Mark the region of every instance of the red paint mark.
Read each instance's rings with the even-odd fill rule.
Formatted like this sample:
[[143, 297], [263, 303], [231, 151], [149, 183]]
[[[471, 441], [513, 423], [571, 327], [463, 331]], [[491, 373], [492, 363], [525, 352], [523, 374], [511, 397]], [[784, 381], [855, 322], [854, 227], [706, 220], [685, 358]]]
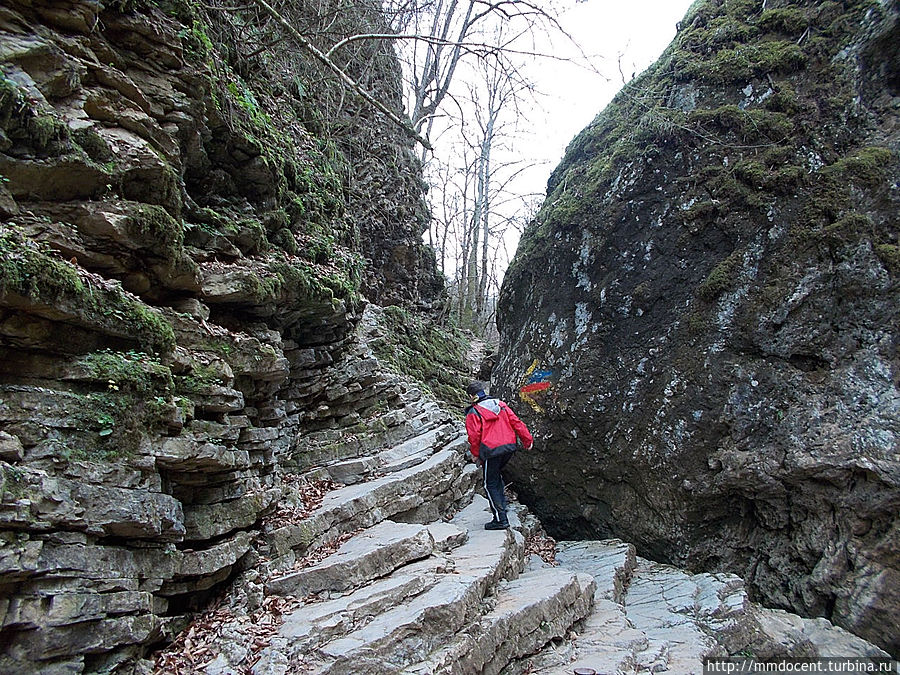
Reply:
[[537, 383], [529, 384], [524, 386], [520, 388], [520, 393], [531, 393], [545, 390], [551, 387], [550, 382], [539, 382]]

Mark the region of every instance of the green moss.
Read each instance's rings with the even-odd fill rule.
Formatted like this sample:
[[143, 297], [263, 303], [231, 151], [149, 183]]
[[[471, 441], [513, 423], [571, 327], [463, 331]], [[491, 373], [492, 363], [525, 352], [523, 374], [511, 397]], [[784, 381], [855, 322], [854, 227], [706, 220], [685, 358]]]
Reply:
[[[894, 161], [894, 154], [884, 147], [867, 147], [856, 151], [821, 169], [814, 176], [813, 187], [800, 213], [798, 236], [811, 239], [821, 238], [826, 228], [832, 228], [826, 238], [834, 241], [834, 234], [846, 230], [847, 225], [860, 222], [856, 215], [848, 212], [853, 203], [851, 187], [855, 186], [872, 190], [887, 187], [888, 168]], [[839, 229], [833, 229], [837, 223], [843, 223]]]
[[719, 209], [723, 212], [737, 208], [762, 209], [766, 208], [766, 194], [755, 188], [751, 187], [736, 177], [733, 171], [721, 171], [710, 176], [706, 185], [712, 197], [721, 203]]
[[358, 302], [363, 260], [359, 255], [341, 247], [336, 247], [328, 264], [318, 264], [299, 257], [286, 255], [280, 251], [269, 253], [265, 259], [265, 273], [244, 277], [245, 290], [261, 304], [275, 301], [300, 303], [307, 301], [334, 303], [338, 298], [354, 303]]
[[283, 227], [272, 235], [272, 245], [276, 246], [286, 253], [293, 255], [296, 255], [298, 250], [297, 239], [291, 231], [285, 227]]
[[373, 346], [377, 357], [402, 374], [414, 380], [423, 388], [431, 392], [439, 399], [451, 405], [463, 405], [465, 401], [464, 389], [468, 378], [465, 357], [469, 346], [468, 341], [457, 328], [449, 324], [439, 324], [420, 314], [415, 313], [398, 306], [389, 306], [383, 311], [384, 337]]
[[235, 345], [231, 342], [225, 339], [216, 339], [212, 338], [207, 340], [202, 340], [196, 343], [194, 348], [198, 350], [212, 352], [218, 354], [223, 357], [227, 357], [233, 354], [235, 350]]
[[724, 10], [728, 16], [745, 21], [757, 14], [760, 10], [760, 3], [756, 0], [725, 0], [724, 5]]
[[139, 239], [152, 251], [157, 252], [169, 260], [176, 260], [183, 252], [183, 245], [184, 231], [181, 223], [173, 218], [163, 207], [149, 204], [139, 204], [133, 206], [125, 222], [125, 226], [130, 235]]
[[688, 116], [688, 121], [702, 129], [709, 129], [735, 133], [742, 142], [748, 143], [764, 141], [783, 141], [793, 134], [795, 126], [791, 117], [783, 113], [757, 109], [742, 109], [736, 105], [726, 105], [711, 109], [697, 109]]
[[252, 91], [244, 82], [239, 80], [227, 82], [226, 88], [233, 98], [237, 105], [247, 113], [253, 125], [264, 130], [272, 123], [271, 117], [262, 110]]
[[134, 351], [120, 352], [107, 349], [82, 356], [76, 361], [76, 365], [84, 369], [87, 375], [92, 379], [104, 382], [112, 390], [143, 395], [170, 395], [173, 388], [173, 381], [170, 369], [159, 362], [159, 360], [144, 353]]
[[824, 228], [821, 232], [821, 236], [826, 239], [839, 244], [858, 241], [861, 237], [866, 236], [871, 237], [874, 233], [874, 225], [871, 219], [864, 214], [852, 212], [844, 216], [834, 223]]
[[887, 167], [894, 161], [894, 153], [886, 147], [869, 146], [861, 149], [827, 167], [822, 169], [822, 174], [848, 178], [861, 186], [870, 187], [877, 187], [887, 179]]
[[[170, 392], [171, 378], [159, 376], [155, 382], [144, 378], [142, 383], [150, 389], [141, 389], [141, 379], [134, 373], [130, 374], [135, 377], [131, 387], [122, 380], [122, 387], [108, 387], [106, 391], [83, 394], [72, 394], [75, 403], [71, 421], [75, 428], [71, 433], [56, 439], [54, 449], [59, 457], [66, 460], [77, 460], [93, 462], [121, 461], [134, 455], [148, 436], [156, 434], [171, 416], [174, 403]], [[106, 354], [102, 366], [111, 368], [117, 373], [123, 372], [120, 364], [112, 363]], [[140, 356], [135, 354], [125, 359], [135, 361]], [[88, 358], [90, 362], [97, 363], [96, 359]]]
[[762, 154], [760, 159], [769, 169], [774, 169], [787, 164], [792, 164], [796, 159], [796, 150], [791, 146], [773, 146], [775, 147], [766, 148]]
[[700, 312], [691, 312], [687, 317], [686, 323], [689, 334], [695, 336], [700, 334], [705, 330], [709, 323], [706, 315]]
[[688, 208], [681, 211], [680, 216], [684, 224], [688, 227], [692, 234], [698, 234], [709, 223], [715, 221], [719, 214], [721, 203], [717, 200], [705, 200], [696, 202]]
[[55, 257], [49, 249], [32, 240], [15, 226], [7, 226], [0, 234], [0, 292], [14, 293], [48, 305], [63, 304], [80, 314], [88, 323], [116, 326], [147, 350], [166, 352], [174, 348], [175, 338], [171, 327], [162, 316], [123, 290], [119, 284], [100, 284], [92, 277], [80, 274], [74, 264]]
[[[737, 179], [756, 190], [777, 193], [790, 193], [806, 181], [806, 172], [804, 168], [796, 165], [780, 165], [779, 161], [763, 155], [760, 161], [745, 161], [737, 163], [734, 168], [734, 175]], [[776, 148], [773, 156], [781, 156], [780, 150], [790, 150], [783, 148]], [[771, 165], [778, 168], [769, 168]]]
[[768, 179], [768, 171], [761, 163], [754, 161], [743, 161], [734, 166], [734, 173], [737, 178], [750, 186], [758, 189], [762, 189], [766, 186]]
[[784, 33], [790, 35], [796, 35], [801, 33], [809, 26], [809, 19], [804, 10], [796, 7], [786, 7], [782, 8], [774, 8], [764, 10], [757, 21], [758, 25], [768, 31]]
[[68, 140], [68, 127], [52, 113], [32, 116], [28, 121], [28, 130], [34, 142], [36, 148], [41, 151], [45, 151], [49, 149], [53, 143]]
[[174, 388], [178, 393], [185, 394], [202, 394], [208, 392], [210, 388], [220, 386], [224, 383], [222, 375], [219, 371], [200, 365], [195, 365], [192, 369], [190, 374], [184, 375], [176, 375], [174, 378]]
[[191, 9], [187, 13], [181, 8], [173, 7], [171, 11], [180, 14], [182, 22], [190, 25], [182, 28], [178, 33], [186, 54], [195, 62], [207, 62], [214, 51], [214, 46], [208, 35], [206, 25], [201, 21], [194, 17], [195, 13]]
[[785, 74], [796, 72], [805, 66], [807, 58], [802, 49], [793, 41], [777, 40], [751, 44], [742, 44], [732, 48], [721, 49], [709, 58], [703, 58], [694, 53], [684, 54], [680, 57], [679, 78], [684, 79], [695, 79], [711, 84], [727, 84], [747, 81], [770, 73]]
[[812, 190], [806, 200], [798, 219], [799, 228], [798, 233], [802, 236], [809, 235], [818, 229], [839, 219], [841, 215], [851, 204], [850, 193], [847, 185], [834, 176], [820, 174], [816, 175]]
[[889, 244], [880, 244], [875, 247], [875, 251], [881, 261], [893, 277], [900, 277], [900, 246]]
[[68, 126], [51, 111], [37, 109], [28, 96], [16, 83], [0, 72], [0, 128], [9, 138], [23, 143], [31, 147], [37, 152], [43, 154], [57, 151], [69, 141]]
[[773, 94], [764, 102], [764, 106], [768, 111], [784, 113], [788, 115], [793, 115], [799, 112], [802, 107], [802, 103], [795, 90], [789, 83], [783, 81], [778, 83], [777, 88]]
[[14, 501], [25, 496], [26, 488], [28, 484], [25, 472], [21, 469], [4, 463], [0, 465], [0, 502], [7, 501]]
[[724, 260], [717, 264], [713, 269], [707, 278], [697, 289], [697, 295], [706, 302], [712, 302], [720, 295], [731, 287], [740, 268], [742, 256], [740, 251], [735, 251]]

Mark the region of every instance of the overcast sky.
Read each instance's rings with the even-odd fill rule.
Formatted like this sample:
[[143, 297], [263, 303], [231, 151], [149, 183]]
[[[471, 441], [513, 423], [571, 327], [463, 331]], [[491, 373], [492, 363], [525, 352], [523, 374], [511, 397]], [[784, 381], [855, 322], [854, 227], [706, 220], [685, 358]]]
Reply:
[[[557, 61], [543, 60], [534, 66], [538, 87], [546, 95], [540, 100], [545, 115], [536, 114], [533, 147], [521, 149], [545, 164], [529, 178], [537, 192], [543, 192], [550, 173], [560, 160], [566, 146], [611, 100], [623, 84], [622, 75], [628, 80], [641, 72], [654, 62], [674, 37], [676, 23], [681, 20], [693, 0], [588, 0], [573, 5], [562, 17], [563, 27], [593, 60], [599, 73]], [[558, 41], [552, 48], [558, 53], [572, 47]]]

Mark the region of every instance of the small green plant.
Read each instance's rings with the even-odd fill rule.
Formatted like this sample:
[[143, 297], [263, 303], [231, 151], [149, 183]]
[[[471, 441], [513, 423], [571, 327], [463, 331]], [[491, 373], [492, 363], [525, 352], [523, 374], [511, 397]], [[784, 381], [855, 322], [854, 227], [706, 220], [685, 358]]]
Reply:
[[100, 425], [99, 436], [104, 437], [112, 434], [116, 424], [115, 418], [110, 413], [102, 413], [97, 416], [97, 423]]

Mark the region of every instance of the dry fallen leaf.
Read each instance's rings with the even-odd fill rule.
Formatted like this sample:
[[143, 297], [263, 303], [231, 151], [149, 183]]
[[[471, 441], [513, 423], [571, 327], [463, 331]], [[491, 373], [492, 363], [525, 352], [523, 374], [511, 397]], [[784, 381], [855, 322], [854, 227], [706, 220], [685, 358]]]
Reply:
[[537, 533], [526, 539], [525, 546], [525, 555], [537, 554], [544, 562], [554, 566], [559, 565], [555, 559], [556, 551], [556, 542], [553, 538], [541, 533]]

